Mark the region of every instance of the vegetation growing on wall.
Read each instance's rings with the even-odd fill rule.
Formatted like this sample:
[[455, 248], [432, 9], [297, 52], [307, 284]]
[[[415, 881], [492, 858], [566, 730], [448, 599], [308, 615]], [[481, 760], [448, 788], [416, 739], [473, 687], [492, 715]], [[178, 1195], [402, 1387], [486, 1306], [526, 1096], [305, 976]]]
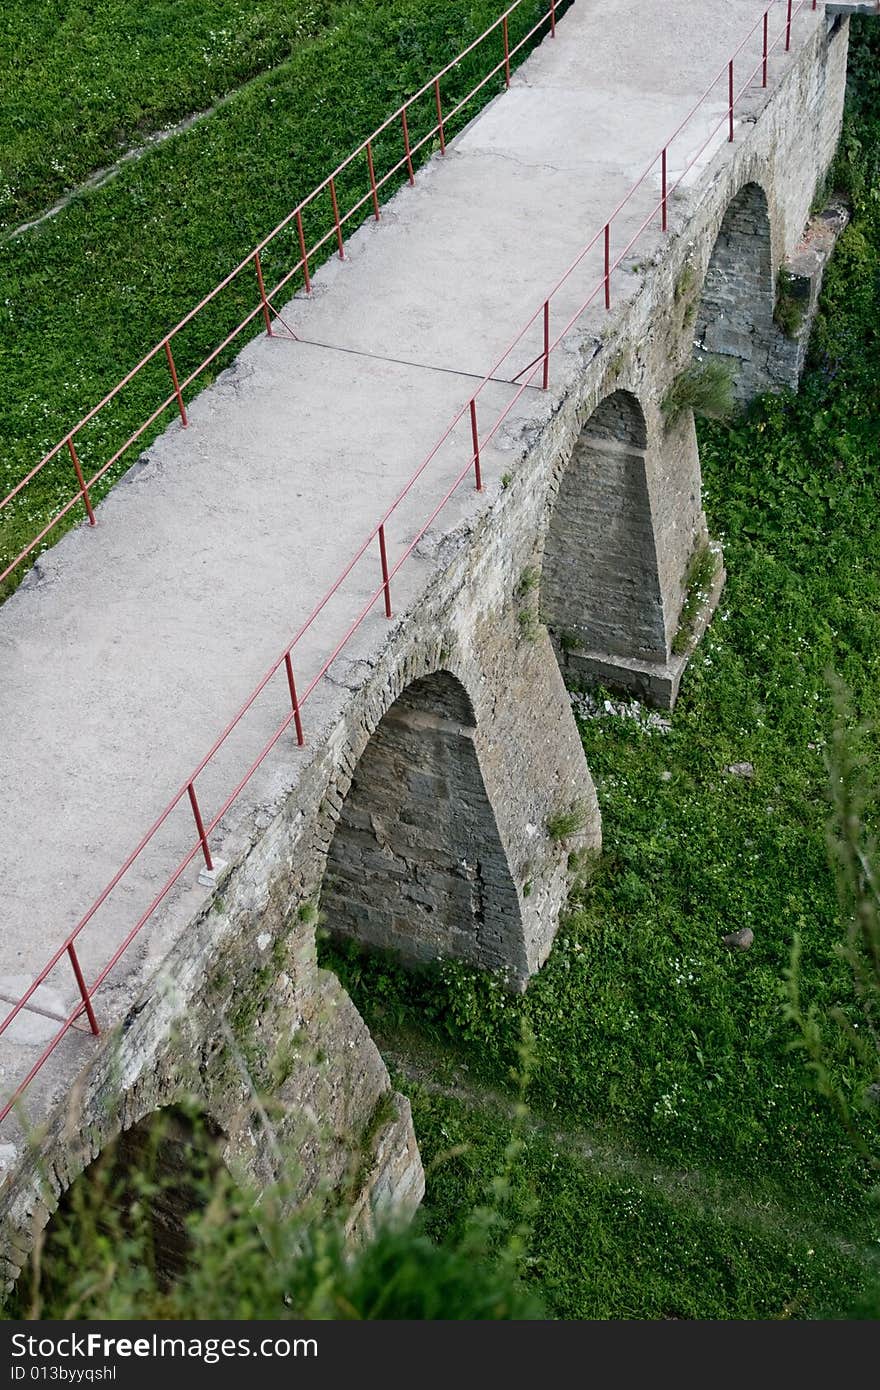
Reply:
[[661, 403], [661, 410], [668, 425], [673, 425], [689, 411], [702, 418], [724, 420], [732, 413], [734, 404], [732, 372], [727, 364], [717, 359], [710, 359], [703, 362], [695, 362], [682, 371], [674, 380]]

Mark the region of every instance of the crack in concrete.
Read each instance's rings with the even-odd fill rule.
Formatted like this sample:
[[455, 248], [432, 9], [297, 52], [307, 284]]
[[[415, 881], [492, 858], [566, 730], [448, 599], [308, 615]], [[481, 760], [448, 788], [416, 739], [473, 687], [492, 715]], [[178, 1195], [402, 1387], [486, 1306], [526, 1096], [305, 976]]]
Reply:
[[[304, 346], [312, 346], [327, 350], [412, 368], [480, 381], [486, 380], [491, 383], [514, 387], [518, 387], [520, 383], [506, 378], [491, 377], [486, 378], [480, 373], [452, 367], [448, 367], [433, 363], [393, 357], [385, 354], [369, 352], [365, 350], [299, 337], [291, 341]], [[530, 385], [528, 389], [539, 390], [542, 388]]]

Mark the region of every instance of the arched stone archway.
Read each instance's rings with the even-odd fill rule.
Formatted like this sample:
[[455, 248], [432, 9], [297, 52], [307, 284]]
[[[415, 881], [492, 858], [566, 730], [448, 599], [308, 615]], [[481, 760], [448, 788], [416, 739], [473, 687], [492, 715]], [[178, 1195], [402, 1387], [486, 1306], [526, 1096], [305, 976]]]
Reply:
[[779, 332], [774, 322], [774, 292], [771, 224], [767, 196], [759, 183], [751, 182], [744, 185], [728, 205], [711, 254], [702, 289], [693, 335], [697, 360], [720, 359], [730, 367], [735, 399], [742, 405], [775, 384], [770, 363]]
[[[562, 668], [568, 678], [623, 689], [662, 707], [672, 707], [692, 645], [692, 634], [679, 643], [679, 622], [687, 592], [689, 568], [694, 557], [708, 546], [696, 438], [691, 417], [664, 428], [649, 424], [639, 399], [628, 390], [616, 389], [600, 401], [584, 425], [561, 475], [548, 522], [544, 545], [541, 608]], [[716, 603], [721, 574], [702, 607], [693, 638], [698, 637]]]
[[414, 680], [385, 713], [358, 762], [330, 844], [320, 900], [330, 933], [395, 952], [413, 963], [454, 956], [491, 969], [503, 969], [519, 977], [527, 970], [519, 899], [486, 787], [475, 742], [476, 721], [472, 703], [460, 681], [446, 670]]
[[550, 631], [563, 646], [576, 644], [587, 650], [653, 662], [664, 662], [668, 651], [655, 534], [646, 468], [647, 428], [641, 405], [633, 394], [618, 389], [600, 403], [582, 430], [560, 484], [545, 543], [541, 608]]
[[23, 1267], [11, 1300], [25, 1308], [33, 1298], [37, 1267], [39, 1272], [41, 1302], [51, 1307], [64, 1300], [70, 1272], [86, 1270], [99, 1279], [106, 1271], [90, 1267], [93, 1261], [101, 1262], [106, 1241], [124, 1263], [126, 1257], [150, 1270], [159, 1288], [168, 1288], [184, 1273], [191, 1255], [190, 1219], [207, 1206], [223, 1169], [227, 1137], [210, 1117], [192, 1103], [155, 1110], [118, 1135], [69, 1183], [39, 1237], [39, 1261], [32, 1257]]

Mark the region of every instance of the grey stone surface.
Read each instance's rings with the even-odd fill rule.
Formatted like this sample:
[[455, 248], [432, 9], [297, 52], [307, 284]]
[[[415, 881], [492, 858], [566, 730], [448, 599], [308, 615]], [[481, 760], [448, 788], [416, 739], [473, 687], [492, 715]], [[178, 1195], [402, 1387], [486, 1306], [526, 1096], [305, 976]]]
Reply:
[[754, 776], [754, 765], [750, 762], [745, 761], [743, 762], [736, 762], [727, 766], [726, 771], [732, 776], [746, 780], [751, 780]]
[[773, 385], [768, 363], [778, 331], [773, 320], [774, 289], [773, 284], [771, 236], [767, 196], [760, 184], [747, 183], [729, 205], [717, 237], [702, 288], [695, 333], [698, 360], [721, 359], [731, 367], [735, 396], [742, 404]]
[[723, 943], [731, 950], [746, 951], [750, 949], [754, 942], [754, 934], [752, 928], [746, 927], [725, 935], [722, 938]]
[[523, 979], [529, 971], [522, 940], [514, 930], [519, 920], [518, 897], [479, 766], [473, 711], [463, 688], [444, 672], [411, 684], [383, 717], [358, 766], [331, 844], [322, 894], [322, 907], [331, 931], [421, 962], [453, 956]]
[[[315, 964], [312, 917], [298, 911], [318, 898], [345, 799], [385, 715], [412, 684], [443, 672], [465, 691], [474, 717], [467, 739], [434, 729], [431, 773], [444, 758], [474, 799], [468, 843], [495, 820], [488, 866], [507, 969], [519, 985], [547, 958], [570, 878], [566, 851], [545, 834], [548, 818], [579, 803], [587, 814], [573, 848], [599, 847], [599, 809], [537, 592], [522, 593], [523, 573], [541, 569], [550, 536], [558, 575], [567, 538], [599, 533], [578, 488], [594, 476], [601, 441], [626, 460], [620, 506], [640, 529], [638, 562], [628, 569], [620, 542], [616, 584], [584, 553], [585, 572], [607, 584], [602, 642], [641, 644], [638, 654], [598, 650], [591, 657], [617, 683], [670, 705], [686, 657], [664, 660], [677, 629], [689, 558], [705, 537], [693, 420], [666, 429], [659, 404], [690, 356], [700, 288], [729, 204], [750, 183], [766, 194], [772, 271], [799, 243], [816, 186], [835, 150], [844, 86], [847, 28], [804, 13], [791, 56], [773, 58], [770, 89], [750, 96], [733, 145], [711, 141], [673, 200], [669, 237], [649, 230], [615, 280], [613, 313], [591, 308], [553, 360], [549, 392], [527, 390], [484, 454], [485, 493], [461, 489], [394, 582], [394, 620], [373, 611], [306, 704], [306, 749], [284, 738], [211, 837], [227, 867], [216, 892], [199, 885], [193, 864], [98, 994], [102, 1041], [73, 1030], [39, 1073], [0, 1138], [17, 1149], [0, 1195], [10, 1278], [59, 1193], [112, 1136], [157, 1108], [193, 1094], [229, 1140], [227, 1158], [267, 1181], [274, 1166], [239, 1061], [265, 1082], [294, 1038], [300, 1051], [278, 1092], [303, 1168], [303, 1190], [344, 1185], [351, 1157], [389, 1085], [387, 1071], [349, 999]], [[0, 612], [4, 746], [1, 793], [11, 833], [0, 842], [6, 896], [1, 974], [31, 977], [102, 887], [474, 388], [471, 373], [481, 374], [656, 151], [763, 8], [763, 0], [705, 0], [705, 26], [694, 26], [691, 0], [646, 0], [637, 10], [604, 0], [580, 0], [513, 84], [418, 180], [315, 277], [315, 296], [284, 309], [304, 342], [257, 341], [191, 406], [191, 429], [171, 428], [99, 509], [99, 529], [68, 534]], [[103, 966], [193, 839], [186, 812], [171, 819], [80, 941], [87, 979]], [[204, 809], [211, 816], [289, 707], [282, 677], [198, 781]], [[297, 650], [297, 674], [304, 689], [378, 583], [378, 555], [369, 553]], [[471, 444], [465, 420], [409, 495], [390, 536], [393, 562], [466, 462]], [[366, 1182], [380, 1200], [416, 1201], [422, 1178], [405, 1106], [399, 1104]], [[620, 392], [638, 401], [645, 446], [618, 439], [602, 402]], [[670, 155], [674, 177], [725, 110], [721, 87]], [[7, 1035], [0, 1048], [3, 1085], [9, 1088], [34, 1064], [40, 1044]], [[593, 257], [554, 304], [554, 327], [577, 309], [602, 270]], [[655, 174], [615, 225], [616, 248], [634, 235], [658, 193]], [[388, 748], [412, 800], [421, 790], [407, 730]], [[481, 925], [474, 914], [443, 929], [472, 960]], [[496, 381], [480, 400], [483, 423], [512, 396], [513, 387]], [[69, 1010], [76, 995], [66, 962], [46, 982]], [[460, 846], [447, 823], [429, 871], [440, 873]], [[509, 372], [536, 355], [526, 338]], [[40, 1134], [33, 1148], [22, 1143], [24, 1125]], [[559, 522], [553, 511], [571, 466]], [[421, 714], [448, 720], [443, 704]]]

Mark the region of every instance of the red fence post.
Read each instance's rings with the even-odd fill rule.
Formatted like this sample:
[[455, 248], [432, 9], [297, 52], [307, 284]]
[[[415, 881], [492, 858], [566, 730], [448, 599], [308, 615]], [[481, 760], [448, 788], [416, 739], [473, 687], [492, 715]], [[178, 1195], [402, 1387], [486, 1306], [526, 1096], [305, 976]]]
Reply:
[[380, 214], [375, 175], [372, 148], [371, 142], [367, 140], [366, 149], [374, 212], [375, 220], [379, 220]]
[[663, 232], [668, 231], [668, 149], [664, 147], [661, 158], [662, 211], [661, 212], [661, 223]]
[[549, 344], [549, 318], [550, 308], [549, 299], [544, 302], [543, 314], [544, 350], [543, 379], [543, 390], [548, 389], [549, 381], [549, 357], [550, 353]]
[[435, 78], [434, 84], [435, 98], [438, 121], [438, 129], [441, 154], [445, 156], [446, 148], [445, 133], [443, 120], [439, 78]]
[[390, 588], [390, 581], [387, 556], [384, 522], [378, 529], [378, 535], [383, 582], [385, 605], [385, 616], [389, 619], [393, 616], [392, 611]]
[[556, 0], [550, 0], [551, 29], [550, 30], [551, 36], [555, 38], [556, 34]]
[[605, 269], [604, 281], [605, 285], [605, 304], [606, 310], [610, 310], [611, 304], [610, 281], [610, 222], [604, 227], [604, 247]]
[[272, 326], [270, 312], [269, 303], [266, 295], [259, 251], [254, 254], [254, 260], [261, 300], [263, 316], [267, 334], [269, 336], [273, 336]]
[[505, 84], [509, 90], [511, 77], [510, 68], [508, 18], [505, 13], [503, 20], [503, 34], [504, 52], [505, 74]]
[[411, 186], [414, 184], [414, 176], [408, 127], [406, 108], [404, 105], [401, 112], [404, 143], [409, 182]]
[[88, 490], [85, 484], [81, 466], [71, 435], [67, 440], [68, 448], [73, 464], [79, 487], [84, 503], [90, 526], [96, 526], [96, 520]]
[[92, 1033], [96, 1036], [100, 1035], [100, 1029], [96, 1018], [74, 946], [72, 942], [67, 947], [69, 957], [83, 1002]]
[[298, 234], [304, 277], [305, 290], [307, 294], [311, 294], [311, 284], [301, 211], [297, 209], [296, 219]]
[[729, 65], [729, 137], [729, 142], [734, 142], [734, 60], [731, 59]]
[[190, 781], [187, 789], [193, 814], [207, 869], [211, 872], [214, 867], [194, 786]]
[[295, 682], [290, 651], [286, 651], [285, 656], [285, 664], [296, 732], [298, 745], [303, 747], [304, 739], [299, 702]]
[[473, 451], [476, 485], [476, 491], [482, 491], [480, 452], [476, 407], [476, 400], [474, 396], [470, 401], [470, 413], [472, 433]]
[[769, 16], [769, 10], [764, 12], [763, 21], [763, 68], [762, 87], [766, 88], [768, 84], [768, 59], [769, 45], [768, 38]]
[[345, 260], [344, 247], [338, 205], [335, 183], [335, 179], [331, 176], [329, 184], [331, 196], [334, 218], [338, 248], [338, 253], [341, 260]]
[[170, 372], [182, 422], [184, 429], [188, 424], [188, 420], [182, 395], [179, 385], [178, 378], [170, 344], [166, 338], [164, 346]]
[[788, 0], [787, 9], [786, 35], [785, 50], [786, 52], [790, 51], [791, 35], [793, 0]]

